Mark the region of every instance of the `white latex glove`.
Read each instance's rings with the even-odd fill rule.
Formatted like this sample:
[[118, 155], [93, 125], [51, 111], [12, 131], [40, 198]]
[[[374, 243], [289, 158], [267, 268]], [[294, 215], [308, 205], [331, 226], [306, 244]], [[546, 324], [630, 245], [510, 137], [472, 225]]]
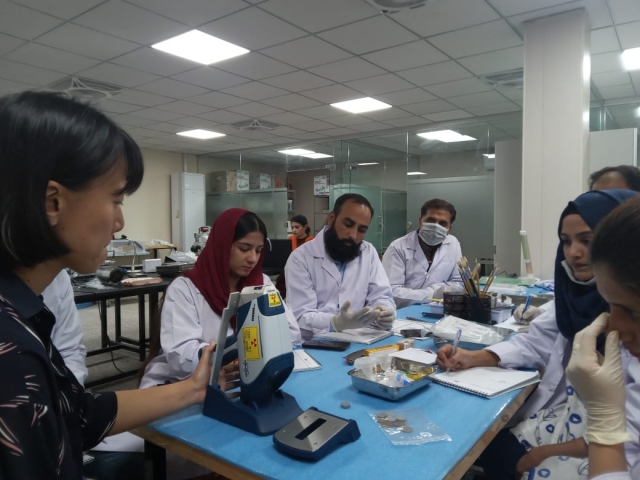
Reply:
[[437, 289], [434, 292], [431, 297], [432, 298], [438, 299], [442, 299], [446, 288], [446, 286], [442, 286]]
[[516, 322], [520, 324], [527, 325], [533, 320], [545, 311], [541, 309], [530, 305], [524, 313], [523, 312], [525, 306], [526, 305], [522, 304], [518, 306], [513, 315]]
[[340, 313], [332, 318], [331, 323], [335, 331], [341, 332], [346, 329], [355, 329], [369, 326], [371, 323], [375, 322], [380, 314], [380, 311], [369, 307], [365, 307], [355, 312], [350, 312], [349, 309], [351, 302], [346, 300], [340, 309]]
[[375, 324], [378, 328], [385, 330], [389, 330], [392, 326], [395, 319], [395, 310], [387, 307], [382, 306], [378, 306], [374, 309], [380, 312]]
[[596, 348], [596, 337], [605, 330], [608, 319], [608, 313], [602, 313], [592, 324], [576, 334], [573, 343], [572, 355], [566, 371], [568, 379], [574, 387], [587, 409], [587, 437], [589, 441], [605, 445], [615, 445], [633, 440], [627, 429], [625, 406], [626, 396], [619, 343], [619, 335], [617, 331], [610, 332], [606, 338], [604, 363]]

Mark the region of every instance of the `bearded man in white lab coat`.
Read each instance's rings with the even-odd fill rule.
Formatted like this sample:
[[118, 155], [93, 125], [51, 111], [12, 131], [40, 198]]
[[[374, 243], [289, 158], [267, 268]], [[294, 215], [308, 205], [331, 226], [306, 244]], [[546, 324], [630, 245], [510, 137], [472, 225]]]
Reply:
[[339, 197], [327, 219], [328, 225], [311, 241], [300, 246], [290, 255], [285, 268], [287, 302], [298, 322], [304, 341], [319, 333], [364, 327], [374, 324], [380, 328], [389, 329], [395, 317], [395, 305], [390, 285], [375, 248], [364, 240], [374, 213], [369, 201], [361, 195], [350, 193]]
[[383, 259], [383, 265], [391, 284], [394, 298], [398, 308], [425, 302], [430, 298], [436, 297], [441, 298], [445, 287], [450, 286], [454, 289], [462, 290], [463, 284], [458, 271], [457, 262], [462, 255], [459, 241], [450, 232], [456, 217], [455, 207], [447, 201], [439, 199], [431, 199], [422, 206], [418, 229], [392, 242], [385, 252]]

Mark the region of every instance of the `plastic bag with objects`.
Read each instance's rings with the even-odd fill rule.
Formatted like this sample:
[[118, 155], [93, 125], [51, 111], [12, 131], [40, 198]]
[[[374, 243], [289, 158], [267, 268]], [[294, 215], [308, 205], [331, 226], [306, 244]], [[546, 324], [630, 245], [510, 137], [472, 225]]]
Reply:
[[449, 315], [434, 324], [432, 331], [433, 335], [452, 342], [456, 337], [458, 330], [463, 330], [460, 338], [460, 342], [478, 344], [487, 346], [502, 342], [506, 337], [505, 332], [500, 332], [493, 327], [469, 321], [453, 316]]
[[380, 411], [373, 411], [368, 413], [371, 417], [394, 445], [419, 445], [431, 442], [446, 441], [451, 441], [451, 437], [432, 422], [429, 419], [422, 411], [416, 408], [407, 408], [403, 409], [391, 409]]

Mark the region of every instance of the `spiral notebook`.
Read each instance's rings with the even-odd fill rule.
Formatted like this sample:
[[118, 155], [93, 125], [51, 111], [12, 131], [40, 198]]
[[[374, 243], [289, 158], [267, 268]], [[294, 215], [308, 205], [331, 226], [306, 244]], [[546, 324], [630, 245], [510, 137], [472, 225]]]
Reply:
[[434, 382], [459, 390], [463, 391], [487, 398], [492, 398], [529, 385], [536, 383], [540, 381], [539, 373], [535, 371], [523, 371], [508, 369], [497, 367], [476, 367], [468, 369], [456, 371], [436, 373], [430, 376]]

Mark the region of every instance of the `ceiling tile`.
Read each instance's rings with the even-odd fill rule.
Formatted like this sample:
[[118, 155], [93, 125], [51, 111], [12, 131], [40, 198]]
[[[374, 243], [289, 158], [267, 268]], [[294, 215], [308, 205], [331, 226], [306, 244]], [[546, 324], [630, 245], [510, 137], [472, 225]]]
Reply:
[[344, 59], [351, 56], [349, 53], [325, 41], [313, 36], [309, 36], [304, 38], [273, 47], [261, 50], [264, 54], [303, 69], [319, 65]]
[[471, 73], [453, 61], [435, 64], [431, 66], [421, 67], [403, 71], [398, 73], [398, 75], [419, 86], [425, 86], [461, 79], [472, 77]]
[[194, 129], [207, 129], [212, 128], [218, 125], [218, 122], [215, 122], [191, 116], [178, 119], [172, 121], [173, 124], [176, 124], [184, 127], [188, 127]]
[[188, 101], [200, 104], [220, 109], [243, 104], [251, 102], [249, 100], [218, 92], [211, 92], [206, 94], [190, 97]]
[[200, 67], [200, 64], [148, 47], [145, 47], [119, 57], [112, 60], [112, 63], [163, 76], [171, 76], [182, 72]]
[[207, 92], [207, 89], [196, 86], [168, 78], [164, 78], [138, 87], [138, 89], [152, 93], [180, 99], [203, 94]]
[[519, 46], [496, 51], [458, 59], [458, 63], [462, 64], [466, 68], [477, 75], [483, 75], [505, 71], [524, 67], [524, 48]]
[[481, 92], [492, 90], [492, 87], [486, 83], [476, 78], [465, 79], [433, 85], [426, 87], [426, 90], [439, 97], [444, 98]]
[[131, 104], [149, 107], [156, 106], [174, 101], [175, 99], [138, 90], [125, 90], [114, 97], [115, 100]]
[[173, 76], [174, 79], [213, 90], [218, 90], [248, 82], [251, 80], [211, 67], [205, 66]]
[[68, 20], [79, 15], [103, 2], [105, 0], [56, 0], [55, 2], [51, 2], [39, 0], [12, 0], [13, 2], [56, 17]]
[[150, 108], [137, 111], [130, 114], [132, 116], [155, 120], [156, 122], [161, 121], [169, 121], [177, 119], [183, 117], [184, 115], [178, 113], [160, 110], [154, 108]]
[[372, 53], [364, 55], [363, 58], [390, 71], [398, 71], [418, 67], [449, 60], [447, 56], [425, 41], [422, 40], [410, 43], [382, 50]]
[[319, 120], [311, 120], [303, 122], [297, 123], [295, 127], [305, 131], [313, 132], [321, 130], [324, 130], [335, 127], [335, 125]]
[[262, 80], [262, 82], [277, 87], [294, 92], [331, 85], [333, 82], [307, 72], [299, 69], [298, 71]]
[[384, 70], [358, 57], [352, 57], [347, 59], [323, 65], [309, 69], [310, 72], [324, 77], [340, 83], [378, 75], [386, 73]]
[[521, 110], [521, 108], [517, 105], [512, 102], [503, 102], [494, 104], [479, 106], [466, 108], [467, 111], [475, 115], [491, 115], [500, 113], [504, 113]]
[[621, 24], [633, 21], [640, 21], [640, 3], [636, 0], [609, 0], [608, 2], [615, 24]]
[[372, 122], [360, 125], [356, 125], [352, 127], [355, 130], [363, 132], [382, 130], [386, 130], [391, 128], [390, 126], [383, 123], [377, 122]]
[[[397, 108], [391, 108], [362, 114], [371, 120], [385, 122], [388, 120], [406, 117], [411, 116], [411, 114], [401, 109]], [[333, 119], [329, 119], [328, 121], [333, 123]]]
[[354, 125], [358, 125], [371, 122], [371, 119], [360, 115], [350, 114], [330, 118], [331, 123], [341, 127], [349, 127]]
[[96, 65], [101, 61], [34, 43], [29, 43], [6, 55], [6, 59], [64, 73], [73, 74]]
[[600, 94], [605, 100], [618, 98], [631, 97], [635, 97], [636, 95], [635, 91], [632, 85], [623, 85], [619, 86], [615, 86], [599, 88], [598, 90]]
[[222, 1], [200, 0], [182, 0], [178, 2], [174, 0], [128, 0], [128, 1], [141, 7], [177, 21], [195, 27], [233, 13], [249, 6], [241, 0], [226, 0]]
[[120, 102], [113, 100], [109, 99], [107, 100], [103, 100], [97, 103], [96, 107], [97, 106], [100, 110], [111, 113], [122, 114], [131, 112], [142, 109], [143, 107], [136, 105], [129, 104]]
[[133, 87], [151, 82], [160, 78], [156, 75], [109, 63], [104, 63], [81, 72], [80, 76], [127, 87]]
[[443, 100], [433, 100], [435, 101], [423, 102], [419, 103], [410, 105], [403, 106], [403, 109], [408, 111], [417, 115], [421, 115], [441, 112], [455, 110], [455, 107], [451, 104]]
[[286, 110], [298, 110], [304, 108], [308, 108], [320, 105], [319, 102], [297, 94], [290, 94], [268, 99], [263, 101], [263, 103]]
[[224, 40], [251, 50], [257, 50], [305, 36], [305, 32], [255, 7], [246, 9], [210, 23], [203, 25], [198, 29]]
[[90, 57], [103, 60], [107, 60], [139, 48], [139, 45], [128, 41], [85, 28], [71, 23], [67, 23], [38, 38], [37, 42], [43, 44]]
[[417, 103], [426, 101], [435, 100], [435, 96], [420, 88], [414, 88], [412, 89], [379, 95], [375, 95], [375, 98], [379, 100], [394, 106], [400, 106], [413, 103]]
[[507, 99], [497, 92], [492, 90], [490, 91], [454, 97], [448, 99], [449, 102], [461, 108], [473, 107], [488, 104], [505, 102]]
[[33, 88], [33, 86], [25, 83], [16, 82], [8, 80], [0, 79], [0, 95], [4, 95], [16, 93], [26, 90], [29, 90]]
[[26, 41], [18, 38], [0, 33], [0, 56], [4, 55], [9, 52], [17, 48], [26, 43]]
[[257, 102], [250, 103], [234, 107], [231, 107], [227, 110], [237, 113], [255, 118], [261, 118], [266, 116], [275, 114], [279, 113], [283, 113], [283, 110], [267, 105]]
[[294, 138], [300, 140], [313, 140], [317, 139], [326, 138], [322, 135], [316, 134], [317, 133], [306, 132], [306, 133], [291, 135], [291, 138]]
[[[303, 131], [288, 126], [284, 126], [282, 125], [271, 131], [273, 133], [279, 136], [289, 135], [303, 133]], [[274, 120], [270, 120], [270, 121], [274, 121], [276, 123], [282, 123]], [[267, 120], [267, 118], [264, 119]], [[287, 114], [286, 112], [285, 115]]]
[[537, 0], [533, 1], [527, 0], [491, 0], [492, 5], [504, 16], [510, 16], [532, 11], [554, 6], [570, 2], [572, 0]]
[[357, 131], [352, 129], [341, 127], [343, 128], [337, 127], [339, 128], [335, 128], [318, 131], [318, 133], [324, 135], [328, 137], [348, 135], [352, 134], [357, 133]]
[[159, 122], [161, 123], [156, 123], [146, 126], [147, 129], [164, 132], [167, 133], [176, 134], [179, 132], [185, 131], [185, 126], [177, 125], [165, 122]]
[[604, 28], [591, 30], [591, 54], [593, 55], [601, 53], [616, 51], [620, 50], [620, 46], [616, 32], [614, 27], [608, 27]]
[[524, 23], [535, 19], [553, 15], [581, 8], [585, 8], [591, 22], [591, 28], [596, 29], [612, 25], [613, 22], [606, 3], [601, 0], [582, 0], [578, 1], [573, 1], [555, 6], [538, 10], [531, 12], [513, 16], [509, 18], [509, 22], [519, 31], [523, 33]]
[[406, 117], [395, 119], [386, 120], [385, 122], [393, 126], [400, 127], [406, 127], [410, 126], [423, 125], [427, 123], [423, 117], [415, 116], [409, 116], [411, 117]]
[[523, 96], [523, 88], [501, 87], [500, 86], [495, 89], [501, 94], [509, 99], [514, 100], [522, 100]]
[[454, 58], [464, 57], [520, 45], [523, 43], [520, 38], [506, 21], [502, 20], [495, 21], [453, 32], [446, 33], [429, 38], [429, 42], [434, 45], [446, 54]]
[[637, 71], [631, 71], [629, 72], [631, 79], [632, 82], [635, 87], [639, 95], [640, 93], [640, 70], [635, 70]]
[[204, 113], [212, 110], [212, 107], [200, 105], [182, 100], [173, 102], [168, 103], [158, 107], [159, 110], [165, 110], [163, 111], [173, 112], [185, 115], [195, 115]]
[[628, 71], [613, 71], [615, 72], [596, 73], [591, 75], [591, 79], [598, 88], [604, 87], [608, 87], [625, 85], [630, 84], [630, 77]]
[[347, 82], [346, 85], [366, 95], [370, 96], [410, 89], [414, 87], [412, 84], [393, 74], [390, 73], [383, 75]]
[[320, 34], [318, 36], [346, 50], [355, 54], [362, 54], [398, 45], [416, 40], [418, 40], [418, 37], [393, 21], [391, 19], [381, 15], [370, 19], [364, 20], [327, 31]]
[[254, 52], [223, 61], [216, 64], [216, 68], [232, 73], [256, 80], [283, 74], [296, 70], [297, 69], [279, 61]]
[[296, 113], [312, 118], [317, 119], [323, 119], [337, 116], [342, 115], [343, 111], [337, 109], [328, 105], [320, 106], [302, 109], [296, 111]]
[[620, 42], [622, 49], [627, 49], [640, 47], [640, 22], [635, 22], [622, 25], [616, 26]]
[[186, 26], [156, 14], [118, 0], [111, 0], [74, 19], [73, 22], [108, 34], [145, 45], [150, 45], [173, 37], [189, 30]]
[[[297, 129], [297, 124], [302, 122], [306, 122], [310, 120], [310, 118], [295, 113], [289, 112], [281, 113], [267, 116], [263, 118], [264, 120], [276, 123], [282, 125], [295, 125]], [[288, 132], [287, 135], [291, 135]]]
[[465, 111], [461, 110], [454, 110], [452, 111], [435, 113], [433, 114], [428, 114], [424, 116], [428, 119], [434, 122], [439, 122], [452, 120], [471, 117], [474, 116], [469, 113]]
[[396, 21], [423, 37], [427, 37], [442, 33], [467, 27], [501, 18], [484, 0], [432, 0], [422, 7], [396, 13], [392, 16]]
[[301, 92], [302, 95], [312, 98], [320, 102], [329, 104], [354, 99], [362, 97], [362, 94], [343, 85], [333, 85], [316, 89], [308, 90]]
[[128, 115], [114, 115], [113, 117], [118, 124], [127, 126], [132, 127], [144, 127], [151, 124], [156, 123], [156, 120], [149, 119], [145, 118]]
[[150, 137], [159, 137], [164, 135], [164, 133], [162, 132], [157, 131], [144, 128], [130, 128], [132, 129], [127, 129], [128, 133], [135, 136]]
[[287, 91], [259, 82], [252, 82], [226, 89], [222, 92], [232, 95], [245, 98], [256, 101], [257, 101], [282, 95], [289, 93]]
[[624, 70], [620, 56], [620, 52], [618, 50], [617, 52], [601, 53], [597, 55], [591, 55], [591, 74], [598, 73], [619, 71]]
[[246, 120], [250, 120], [250, 117], [242, 115], [236, 113], [223, 110], [217, 110], [217, 111], [205, 113], [205, 114], [198, 115], [198, 117], [217, 122], [227, 124], [235, 123], [241, 121]]
[[44, 86], [52, 83], [65, 77], [66, 75], [61, 73], [9, 61], [10, 60], [0, 59], [0, 78], [17, 82], [27, 83], [31, 85]]
[[341, 0], [324, 0], [320, 3], [316, 0], [271, 0], [262, 7], [278, 17], [311, 32], [317, 32], [374, 16], [379, 13], [363, 2], [352, 2]]
[[56, 27], [63, 22], [59, 19], [7, 1], [0, 1], [0, 32], [17, 37], [29, 40], [33, 39]]

